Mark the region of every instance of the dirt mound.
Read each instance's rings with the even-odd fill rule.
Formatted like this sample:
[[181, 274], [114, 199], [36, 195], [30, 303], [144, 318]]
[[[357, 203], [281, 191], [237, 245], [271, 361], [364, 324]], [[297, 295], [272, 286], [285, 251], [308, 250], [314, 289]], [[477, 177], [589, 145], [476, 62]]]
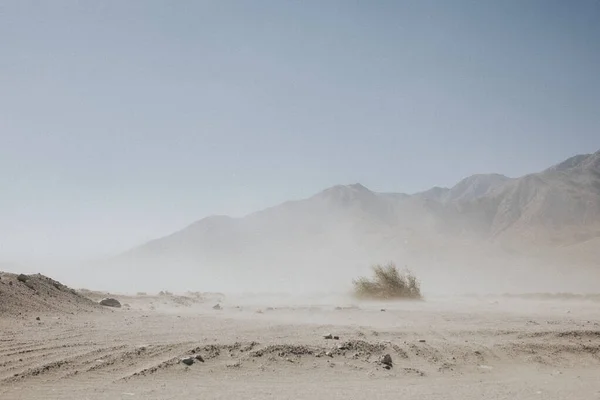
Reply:
[[59, 282], [40, 274], [30, 275], [19, 275], [8, 273], [0, 272], [0, 317], [22, 315], [35, 313], [54, 312], [65, 313], [88, 312], [101, 309], [99, 305]]

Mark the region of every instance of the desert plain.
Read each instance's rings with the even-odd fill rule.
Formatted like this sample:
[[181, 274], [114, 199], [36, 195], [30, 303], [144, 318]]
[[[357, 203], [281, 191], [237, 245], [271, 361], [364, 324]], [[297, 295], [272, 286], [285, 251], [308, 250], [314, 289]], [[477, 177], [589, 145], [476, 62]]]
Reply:
[[[591, 399], [600, 398], [600, 322], [597, 297], [561, 294], [474, 296], [426, 296], [423, 301], [361, 302], [347, 295], [224, 295], [217, 293], [166, 293], [110, 294], [84, 290], [74, 290], [41, 275], [29, 275], [24, 283], [13, 274], [0, 272], [0, 399], [239, 399]], [[123, 306], [118, 308], [100, 306], [97, 301], [108, 296], [117, 298]]]

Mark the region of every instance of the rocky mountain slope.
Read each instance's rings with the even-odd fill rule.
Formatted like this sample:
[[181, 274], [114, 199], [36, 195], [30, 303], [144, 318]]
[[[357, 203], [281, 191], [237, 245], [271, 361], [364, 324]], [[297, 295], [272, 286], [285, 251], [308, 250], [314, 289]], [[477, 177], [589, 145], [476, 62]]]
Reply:
[[73, 313], [98, 311], [102, 309], [98, 304], [83, 296], [76, 291], [52, 279], [40, 274], [30, 275], [18, 275], [4, 272], [0, 272], [0, 317], [9, 316], [24, 316], [36, 313]]
[[333, 281], [341, 267], [352, 273], [364, 270], [364, 265], [392, 259], [416, 265], [475, 265], [513, 257], [538, 257], [542, 254], [570, 254], [565, 249], [578, 253], [590, 247], [582, 244], [600, 238], [600, 151], [593, 154], [576, 156], [544, 171], [513, 179], [498, 174], [474, 175], [463, 180], [451, 188], [436, 188], [412, 195], [397, 193], [376, 193], [359, 184], [335, 186], [304, 200], [292, 201], [240, 218], [214, 216], [203, 219], [169, 236], [152, 241], [112, 260], [130, 271], [160, 269], [167, 265], [180, 271], [210, 271], [210, 276], [227, 281], [229, 268], [235, 267], [240, 280], [251, 280], [263, 275], [283, 281], [311, 274]]

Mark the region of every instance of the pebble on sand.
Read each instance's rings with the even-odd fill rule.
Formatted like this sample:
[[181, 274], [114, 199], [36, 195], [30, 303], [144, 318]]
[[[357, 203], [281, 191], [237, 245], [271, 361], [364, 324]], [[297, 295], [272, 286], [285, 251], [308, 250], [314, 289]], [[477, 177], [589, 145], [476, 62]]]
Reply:
[[384, 365], [384, 366], [391, 367], [393, 364], [390, 354], [384, 354], [380, 359], [380, 363]]
[[113, 307], [120, 308], [121, 306], [120, 302], [117, 299], [113, 298], [104, 298], [98, 303], [101, 305], [109, 307]]
[[194, 364], [194, 358], [190, 357], [186, 357], [181, 359], [181, 363], [182, 363], [189, 366]]

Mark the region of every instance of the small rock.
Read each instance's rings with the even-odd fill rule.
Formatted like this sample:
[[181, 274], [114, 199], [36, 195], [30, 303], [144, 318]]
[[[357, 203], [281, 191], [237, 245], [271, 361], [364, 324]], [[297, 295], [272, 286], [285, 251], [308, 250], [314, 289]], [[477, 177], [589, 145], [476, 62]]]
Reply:
[[22, 282], [26, 282], [28, 279], [27, 275], [21, 274], [19, 274], [17, 278], [18, 281]]
[[205, 361], [201, 355], [199, 354], [198, 353], [195, 357], [196, 360], [200, 362], [205, 362]]
[[40, 321], [40, 317], [39, 316], [35, 318], [37, 319], [35, 320]]
[[326, 339], [333, 339], [333, 335], [331, 334], [327, 334], [323, 336], [325, 340]]
[[383, 308], [379, 311], [384, 312], [387, 310]]
[[229, 368], [240, 368], [242, 364], [241, 363], [239, 360], [238, 361], [234, 361], [236, 362], [226, 364], [226, 367]]
[[380, 363], [384, 365], [384, 366], [388, 366], [391, 367], [393, 363], [392, 360], [391, 356], [388, 354], [384, 354], [380, 359]]
[[336, 347], [340, 350], [347, 350], [347, 346], [344, 344], [340, 344]]
[[121, 306], [120, 302], [117, 299], [113, 298], [103, 298], [99, 303], [99, 304], [104, 306], [111, 307], [120, 308]]
[[184, 364], [190, 366], [194, 364], [194, 358], [190, 357], [186, 357], [179, 360]]
[[328, 357], [333, 357], [333, 355], [331, 351], [327, 351], [326, 353], [325, 351], [325, 355]]
[[217, 304], [212, 307], [214, 310], [222, 310], [222, 306], [221, 308], [220, 304]]
[[334, 341], [335, 340], [339, 340], [341, 338], [338, 336], [333, 336]]
[[11, 281], [9, 281], [9, 286], [12, 286], [13, 284], [13, 282]]
[[419, 341], [420, 343], [424, 343], [427, 341], [424, 339], [420, 339]]

